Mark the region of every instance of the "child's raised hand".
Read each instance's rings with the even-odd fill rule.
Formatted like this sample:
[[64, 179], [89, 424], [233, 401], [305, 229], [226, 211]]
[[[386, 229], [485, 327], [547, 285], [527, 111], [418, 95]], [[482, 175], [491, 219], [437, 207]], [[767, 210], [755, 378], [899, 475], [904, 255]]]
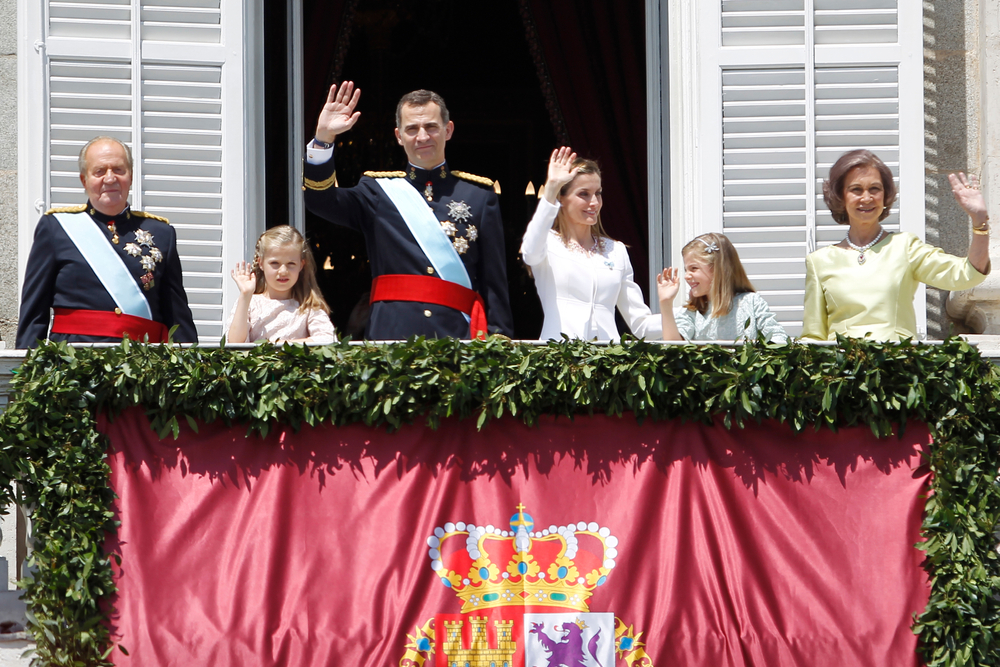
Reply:
[[256, 286], [256, 278], [251, 264], [241, 261], [239, 261], [231, 272], [231, 276], [236, 283], [241, 294], [245, 296], [254, 294]]
[[678, 270], [675, 268], [666, 268], [656, 277], [658, 296], [660, 303], [672, 304], [679, 290], [680, 281], [678, 275]]
[[572, 168], [572, 164], [578, 155], [571, 148], [563, 146], [553, 151], [549, 161], [547, 180], [545, 186], [545, 197], [550, 203], [554, 203], [559, 191], [576, 176], [578, 169]]

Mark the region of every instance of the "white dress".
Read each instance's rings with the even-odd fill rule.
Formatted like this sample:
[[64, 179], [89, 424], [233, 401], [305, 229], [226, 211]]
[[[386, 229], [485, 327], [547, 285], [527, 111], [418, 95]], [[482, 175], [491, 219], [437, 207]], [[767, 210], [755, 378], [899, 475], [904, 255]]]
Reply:
[[540, 339], [560, 339], [562, 334], [588, 340], [616, 340], [620, 337], [615, 322], [616, 306], [636, 337], [662, 339], [662, 322], [659, 314], [653, 315], [645, 303], [640, 289], [633, 279], [633, 270], [624, 244], [605, 239], [601, 251], [590, 256], [568, 249], [552, 226], [561, 205], [541, 200], [524, 234], [521, 250], [524, 261], [531, 268], [544, 313], [544, 320]]
[[[228, 343], [251, 342], [265, 339], [272, 342], [312, 338], [312, 344], [326, 344], [334, 342], [336, 338], [333, 325], [329, 317], [322, 309], [312, 309], [307, 312], [299, 312], [299, 301], [292, 299], [280, 300], [268, 298], [262, 294], [253, 294], [248, 311], [249, 334], [247, 340], [239, 341], [227, 339]], [[227, 334], [232, 323], [236, 308], [235, 304], [226, 323]]]
[[711, 317], [711, 303], [707, 315], [685, 308], [675, 309], [675, 319], [679, 332], [684, 339], [690, 341], [753, 341], [762, 333], [766, 339], [773, 343], [785, 343], [789, 338], [771, 310], [765, 299], [755, 292], [735, 294], [728, 314], [718, 317]]

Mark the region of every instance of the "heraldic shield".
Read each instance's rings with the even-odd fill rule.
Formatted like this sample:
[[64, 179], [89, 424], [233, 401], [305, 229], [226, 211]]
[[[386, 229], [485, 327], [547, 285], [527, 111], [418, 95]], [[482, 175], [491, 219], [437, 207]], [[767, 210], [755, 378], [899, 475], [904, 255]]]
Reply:
[[535, 530], [534, 519], [519, 505], [507, 528], [452, 521], [436, 528], [427, 541], [432, 570], [462, 603], [459, 612], [440, 612], [409, 636], [400, 666], [469, 667], [606, 667], [617, 665], [653, 667], [638, 634], [610, 611], [591, 611], [591, 596], [607, 582], [616, 562], [618, 541], [609, 528], [590, 521]]

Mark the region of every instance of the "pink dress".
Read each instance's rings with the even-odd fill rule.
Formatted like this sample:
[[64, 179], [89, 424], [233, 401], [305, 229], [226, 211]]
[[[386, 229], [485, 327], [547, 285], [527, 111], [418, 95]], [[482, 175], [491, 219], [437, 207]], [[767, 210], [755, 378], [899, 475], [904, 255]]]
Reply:
[[[251, 342], [265, 339], [274, 342], [281, 340], [294, 340], [312, 337], [312, 344], [325, 344], [335, 342], [336, 336], [333, 325], [328, 315], [320, 309], [312, 309], [307, 312], [299, 312], [299, 302], [293, 299], [279, 300], [268, 298], [260, 293], [252, 296], [248, 311], [249, 334], [247, 340], [241, 341], [227, 339], [228, 342]], [[226, 323], [226, 332], [230, 329], [236, 309], [235, 304]]]

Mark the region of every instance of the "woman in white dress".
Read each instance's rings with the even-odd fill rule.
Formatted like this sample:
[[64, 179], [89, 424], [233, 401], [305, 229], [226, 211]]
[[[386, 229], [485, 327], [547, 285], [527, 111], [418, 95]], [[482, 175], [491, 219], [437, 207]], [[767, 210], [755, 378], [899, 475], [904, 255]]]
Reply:
[[544, 193], [524, 235], [521, 248], [522, 257], [531, 270], [544, 311], [541, 340], [558, 339], [563, 335], [590, 340], [615, 340], [619, 338], [614, 313], [616, 306], [635, 337], [662, 339], [662, 323], [659, 315], [652, 314], [633, 278], [633, 271], [625, 245], [612, 239], [603, 230], [600, 219], [602, 205], [601, 174], [595, 162], [577, 157], [568, 146], [552, 151]]

